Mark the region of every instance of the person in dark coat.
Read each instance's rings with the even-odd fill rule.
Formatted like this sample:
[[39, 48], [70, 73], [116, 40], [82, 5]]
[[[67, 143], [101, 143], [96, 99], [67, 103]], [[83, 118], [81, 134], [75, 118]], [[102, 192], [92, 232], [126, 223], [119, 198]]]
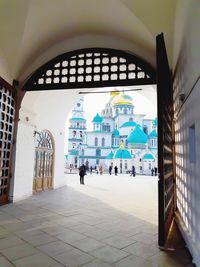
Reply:
[[152, 177], [154, 174], [154, 168], [152, 168], [151, 171]]
[[86, 171], [85, 165], [83, 163], [82, 166], [79, 167], [79, 172], [80, 180], [80, 184], [84, 184], [84, 178]]
[[114, 168], [115, 176], [117, 176], [118, 171], [118, 167], [116, 165]]
[[109, 169], [109, 173], [111, 176], [112, 170], [112, 166], [110, 164]]
[[132, 166], [131, 175], [129, 176], [135, 176], [135, 166], [134, 165]]
[[158, 170], [156, 166], [154, 169], [155, 176], [157, 176], [157, 170]]

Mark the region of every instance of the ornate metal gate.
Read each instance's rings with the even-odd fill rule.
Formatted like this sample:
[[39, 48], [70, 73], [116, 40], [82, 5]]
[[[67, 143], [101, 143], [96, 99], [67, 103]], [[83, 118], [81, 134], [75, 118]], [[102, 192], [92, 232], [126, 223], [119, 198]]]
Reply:
[[41, 191], [53, 187], [53, 159], [54, 155], [53, 142], [52, 137], [48, 131], [43, 131], [39, 133], [36, 133], [36, 139], [35, 158], [34, 171], [33, 188], [33, 192]]
[[15, 101], [14, 90], [12, 86], [11, 86], [0, 77], [0, 205], [8, 203], [9, 193], [9, 189], [11, 174], [11, 161], [12, 153], [13, 137], [14, 130], [15, 108]]
[[158, 156], [159, 160], [158, 164], [159, 178], [159, 243], [160, 246], [164, 246], [174, 217], [174, 210], [175, 206], [174, 199], [175, 186], [174, 165], [174, 132], [173, 117], [174, 119], [173, 106], [172, 81], [167, 56], [164, 40], [163, 34], [159, 34], [156, 39], [157, 53], [157, 86], [158, 108]]

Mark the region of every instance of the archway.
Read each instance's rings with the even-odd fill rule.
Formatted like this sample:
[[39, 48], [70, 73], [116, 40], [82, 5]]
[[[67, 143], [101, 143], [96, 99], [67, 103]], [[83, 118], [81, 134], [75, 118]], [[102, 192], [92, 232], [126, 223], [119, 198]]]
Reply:
[[[137, 85], [156, 84], [156, 73], [154, 68], [144, 60], [136, 56], [126, 52], [118, 50], [101, 48], [92, 48], [74, 51], [61, 55], [51, 60], [35, 71], [31, 77], [24, 83], [23, 92], [30, 91], [81, 88], [90, 88], [110, 86]], [[158, 108], [160, 126], [159, 133], [160, 146], [159, 153], [161, 157], [160, 166], [160, 179], [159, 188], [160, 200], [159, 204], [160, 218], [159, 224], [160, 228], [160, 237], [159, 244], [163, 245], [166, 239], [173, 216], [174, 206], [174, 199], [173, 188], [174, 190], [173, 173], [173, 148], [171, 142], [171, 137], [173, 130], [171, 125], [173, 116], [171, 97], [171, 78], [165, 50], [163, 35], [159, 35], [157, 43], [158, 69], [161, 70], [158, 74], [158, 94], [159, 110]], [[161, 127], [166, 123], [168, 134], [167, 136]], [[162, 107], [166, 104], [166, 108]], [[166, 136], [170, 137], [167, 140]], [[162, 118], [164, 114], [165, 119]], [[162, 65], [164, 66], [163, 70]]]

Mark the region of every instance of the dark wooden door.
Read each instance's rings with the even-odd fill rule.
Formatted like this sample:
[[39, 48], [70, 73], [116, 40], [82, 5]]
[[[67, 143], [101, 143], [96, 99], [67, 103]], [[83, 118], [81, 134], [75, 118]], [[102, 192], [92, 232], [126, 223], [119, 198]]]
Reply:
[[158, 161], [159, 180], [158, 184], [159, 190], [159, 245], [164, 246], [174, 217], [175, 201], [174, 202], [175, 188], [174, 165], [174, 137], [173, 114], [173, 106], [172, 83], [171, 72], [169, 67], [166, 49], [163, 35], [161, 32], [156, 38], [157, 67], [157, 89], [158, 111], [158, 155], [159, 163]]

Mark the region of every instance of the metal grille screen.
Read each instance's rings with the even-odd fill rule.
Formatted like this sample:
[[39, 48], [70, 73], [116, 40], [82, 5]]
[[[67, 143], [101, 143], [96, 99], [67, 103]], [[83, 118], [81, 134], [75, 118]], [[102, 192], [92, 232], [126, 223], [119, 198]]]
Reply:
[[0, 204], [7, 202], [9, 187], [10, 169], [11, 153], [13, 136], [14, 120], [14, 99], [13, 95], [11, 91], [6, 89], [2, 86], [0, 84], [0, 119], [1, 117], [0, 124], [0, 178]]

